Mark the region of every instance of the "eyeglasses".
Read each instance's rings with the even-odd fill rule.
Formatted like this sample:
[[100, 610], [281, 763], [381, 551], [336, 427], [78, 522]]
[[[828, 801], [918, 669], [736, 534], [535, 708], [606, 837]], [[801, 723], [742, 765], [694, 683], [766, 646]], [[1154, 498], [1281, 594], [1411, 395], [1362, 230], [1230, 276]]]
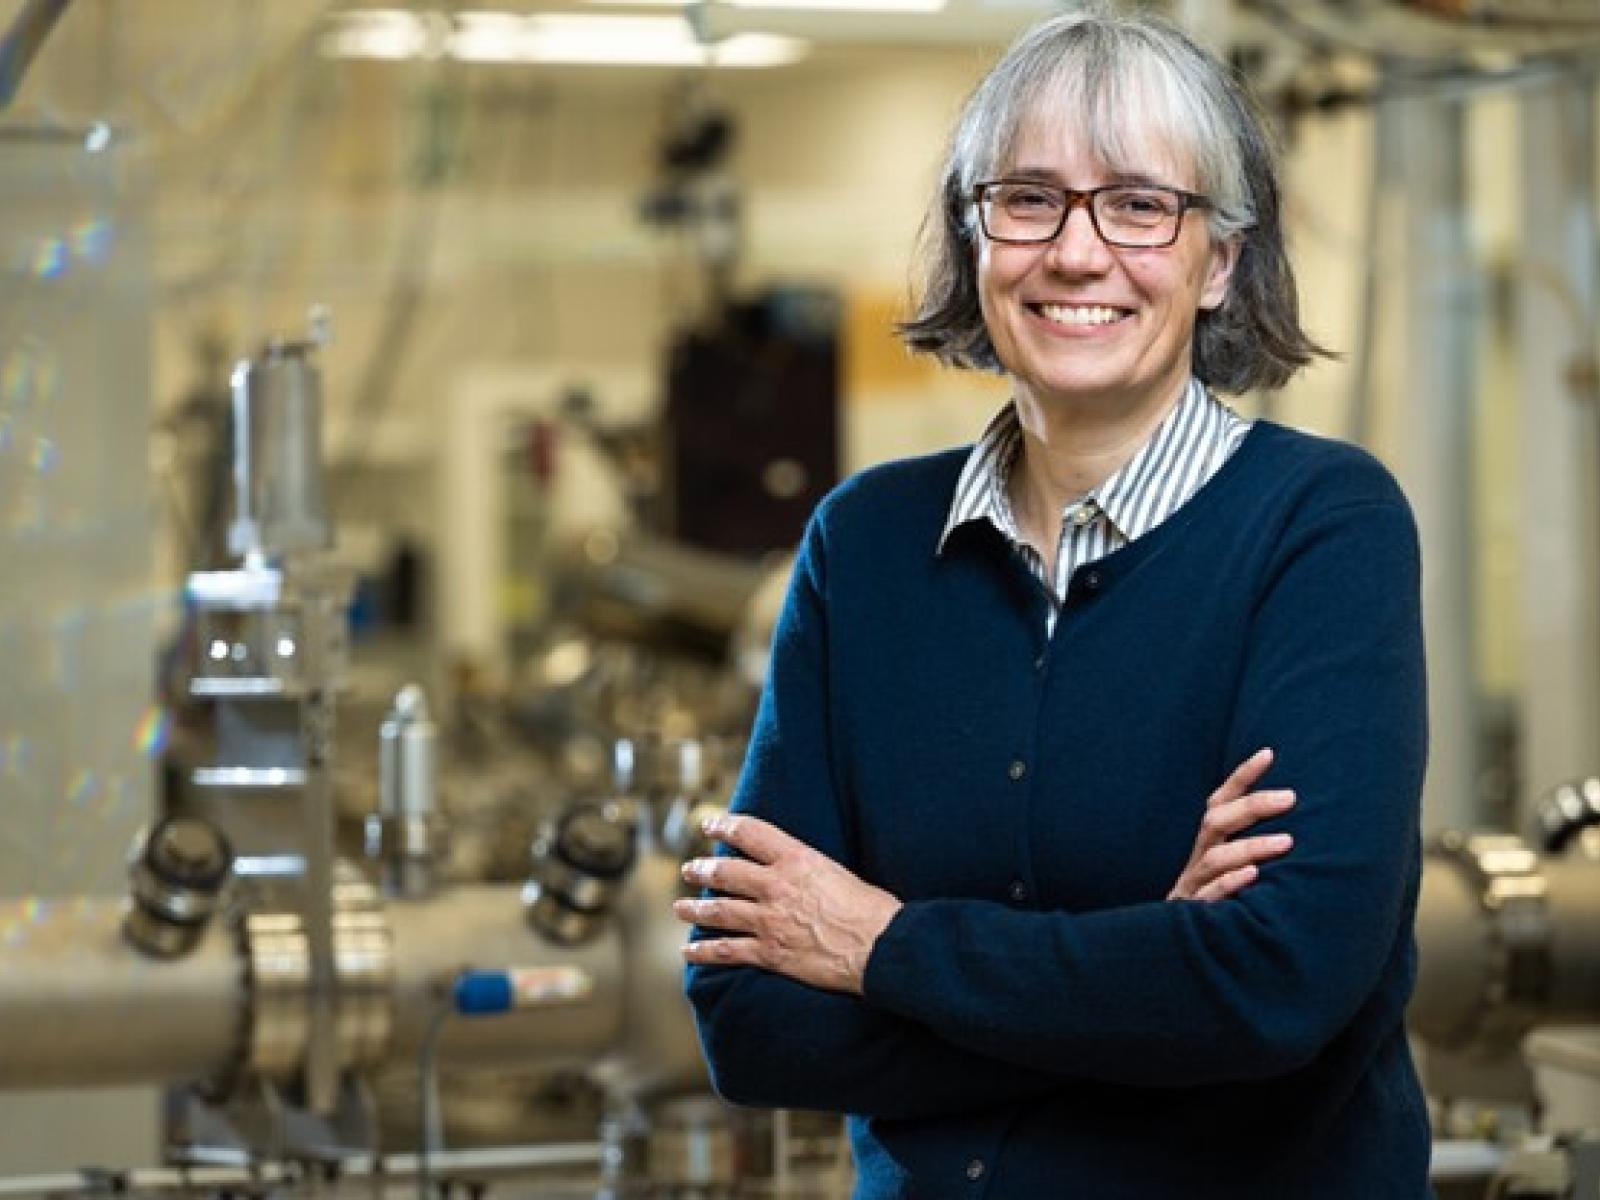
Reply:
[[1096, 234], [1109, 246], [1128, 248], [1164, 248], [1176, 242], [1184, 214], [1192, 208], [1211, 208], [1212, 202], [1204, 196], [1160, 185], [1110, 185], [1083, 191], [1044, 183], [1003, 179], [976, 183], [973, 195], [983, 233], [993, 242], [1012, 245], [1033, 245], [1051, 242], [1060, 234], [1073, 209], [1081, 202], [1087, 207]]

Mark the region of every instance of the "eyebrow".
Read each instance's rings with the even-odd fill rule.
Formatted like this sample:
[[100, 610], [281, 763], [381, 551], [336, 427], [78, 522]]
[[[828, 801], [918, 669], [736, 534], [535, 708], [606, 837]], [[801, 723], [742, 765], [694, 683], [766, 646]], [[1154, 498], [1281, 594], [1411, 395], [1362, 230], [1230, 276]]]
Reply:
[[[1141, 172], [1117, 171], [1107, 173], [1107, 182], [1104, 186], [1152, 186], [1178, 190], [1175, 185], [1153, 175]], [[1050, 183], [1065, 187], [1063, 177], [1053, 169], [1040, 167], [1018, 166], [1003, 172], [1003, 178]]]

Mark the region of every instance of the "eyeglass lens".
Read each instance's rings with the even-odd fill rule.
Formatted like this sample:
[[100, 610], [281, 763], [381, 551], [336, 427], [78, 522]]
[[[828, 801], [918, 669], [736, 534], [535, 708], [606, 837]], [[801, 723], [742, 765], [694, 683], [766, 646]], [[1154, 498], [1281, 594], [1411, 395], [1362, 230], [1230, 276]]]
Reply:
[[1184, 208], [1179, 195], [1159, 188], [1122, 186], [1099, 189], [1089, 193], [1072, 193], [1047, 185], [1027, 183], [999, 183], [986, 187], [981, 207], [986, 233], [997, 240], [1045, 243], [1059, 234], [1070, 208], [1081, 198], [1088, 203], [1098, 234], [1108, 242], [1128, 246], [1161, 246], [1174, 241]]

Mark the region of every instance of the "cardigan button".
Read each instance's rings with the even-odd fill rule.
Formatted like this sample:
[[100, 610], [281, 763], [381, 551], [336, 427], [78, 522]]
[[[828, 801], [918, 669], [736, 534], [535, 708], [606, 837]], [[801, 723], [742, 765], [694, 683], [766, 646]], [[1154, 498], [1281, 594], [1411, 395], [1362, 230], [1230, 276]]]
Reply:
[[987, 1167], [981, 1158], [973, 1158], [966, 1166], [966, 1175], [969, 1180], [974, 1181], [978, 1181], [984, 1174]]
[[1027, 770], [1026, 765], [1022, 760], [1018, 759], [1013, 761], [1008, 768], [1008, 776], [1013, 781], [1020, 781], [1025, 775]]
[[1087, 593], [1092, 594], [1098, 592], [1102, 585], [1102, 575], [1097, 571], [1091, 570], [1086, 572], [1083, 577], [1083, 590]]
[[1028, 894], [1026, 885], [1021, 880], [1015, 880], [1009, 886], [1008, 891], [1008, 895], [1011, 901], [1019, 904], [1025, 902]]

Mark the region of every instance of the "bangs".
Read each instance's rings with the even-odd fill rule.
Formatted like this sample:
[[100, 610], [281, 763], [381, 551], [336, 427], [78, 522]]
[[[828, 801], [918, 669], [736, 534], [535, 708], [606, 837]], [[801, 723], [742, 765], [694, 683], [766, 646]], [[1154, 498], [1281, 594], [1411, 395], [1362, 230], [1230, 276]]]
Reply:
[[1241, 187], [1241, 165], [1222, 100], [1190, 63], [1173, 58], [1169, 46], [1118, 30], [1115, 34], [1093, 25], [1082, 25], [1067, 39], [1055, 38], [1020, 48], [1007, 88], [990, 97], [984, 116], [992, 132], [985, 154], [974, 155], [972, 182], [1001, 175], [1016, 165], [1014, 156], [1019, 143], [1032, 132], [1049, 137], [1071, 127], [1080, 130], [1095, 158], [1112, 174], [1150, 176], [1204, 194], [1217, 205], [1211, 215], [1214, 234], [1225, 236], [1252, 223], [1253, 214]]

